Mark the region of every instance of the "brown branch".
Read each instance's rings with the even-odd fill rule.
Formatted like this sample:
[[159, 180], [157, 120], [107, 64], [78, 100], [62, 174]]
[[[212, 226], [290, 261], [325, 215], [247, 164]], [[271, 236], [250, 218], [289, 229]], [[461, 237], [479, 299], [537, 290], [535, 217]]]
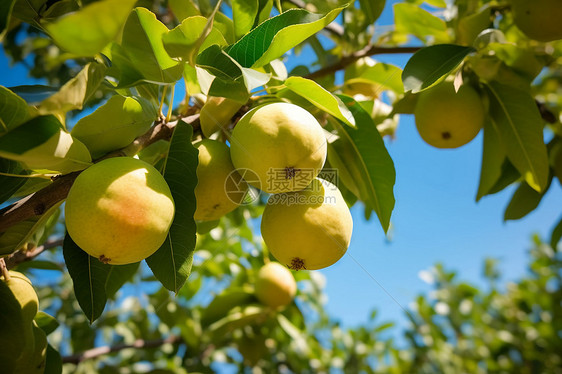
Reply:
[[[56, 204], [65, 199], [75, 179], [81, 173], [79, 171], [56, 177], [52, 184], [20, 200], [15, 203], [0, 210], [0, 233], [5, 231], [9, 228], [17, 223], [33, 217], [41, 215]], [[108, 157], [115, 157], [134, 154], [143, 148], [161, 139], [169, 139], [177, 122], [159, 122], [146, 133], [137, 138], [132, 144], [125, 148], [111, 153], [95, 161], [97, 162]], [[194, 126], [198, 126], [199, 116], [200, 115], [196, 114], [182, 119], [187, 123]]]
[[58, 247], [63, 245], [63, 239], [57, 239], [55, 240], [48, 241], [44, 243], [44, 244], [30, 250], [24, 251], [20, 250], [13, 253], [5, 259], [7, 269], [11, 269], [19, 264], [25, 262], [30, 261], [41, 254], [44, 251], [53, 248]]
[[336, 72], [345, 68], [349, 65], [364, 57], [381, 54], [406, 54], [415, 53], [423, 47], [390, 47], [368, 46], [363, 49], [356, 52], [350, 55], [342, 57], [338, 62], [332, 65], [325, 67], [305, 76], [305, 78], [314, 79]]
[[120, 344], [113, 346], [106, 346], [94, 348], [74, 355], [62, 357], [62, 363], [69, 363], [78, 364], [86, 360], [93, 359], [106, 354], [117, 352], [121, 350], [130, 348], [141, 349], [146, 349], [159, 347], [165, 344], [177, 344], [183, 342], [182, 338], [178, 336], [171, 336], [163, 339], [147, 340], [138, 339], [131, 344]]

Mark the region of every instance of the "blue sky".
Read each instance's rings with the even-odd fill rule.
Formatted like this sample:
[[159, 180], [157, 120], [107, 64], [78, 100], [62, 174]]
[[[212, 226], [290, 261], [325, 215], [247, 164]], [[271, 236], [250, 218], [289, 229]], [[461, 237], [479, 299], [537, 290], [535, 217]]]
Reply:
[[[405, 320], [401, 307], [407, 307], [417, 294], [431, 289], [418, 277], [419, 271], [428, 269], [435, 263], [442, 262], [446, 268], [458, 271], [461, 278], [478, 283], [481, 279], [481, 270], [485, 257], [500, 258], [500, 268], [508, 281], [523, 276], [526, 270], [527, 253], [532, 233], [539, 233], [544, 239], [561, 216], [562, 194], [560, 183], [556, 179], [537, 210], [520, 221], [503, 222], [503, 212], [514, 189], [510, 187], [499, 194], [483, 198], [479, 203], [475, 202], [482, 148], [482, 134], [467, 146], [454, 150], [440, 150], [426, 145], [417, 133], [412, 116], [402, 116], [395, 141], [387, 141], [388, 149], [394, 161], [397, 175], [395, 190], [396, 204], [392, 219], [392, 239], [387, 240], [375, 216], [367, 223], [363, 217], [363, 209], [359, 204], [352, 208], [354, 227], [352, 242], [347, 254], [336, 264], [320, 272], [327, 278], [328, 312], [346, 325], [355, 325], [366, 321], [372, 309], [378, 309], [381, 320], [393, 320], [403, 327]], [[9, 86], [34, 83], [26, 79], [26, 70], [21, 66], [9, 67], [3, 52], [0, 56], [0, 85]], [[388, 62], [404, 67], [409, 55], [375, 56], [380, 61]], [[385, 12], [377, 24], [392, 25], [392, 2], [388, 1]], [[310, 52], [305, 50], [299, 59], [310, 59]]]

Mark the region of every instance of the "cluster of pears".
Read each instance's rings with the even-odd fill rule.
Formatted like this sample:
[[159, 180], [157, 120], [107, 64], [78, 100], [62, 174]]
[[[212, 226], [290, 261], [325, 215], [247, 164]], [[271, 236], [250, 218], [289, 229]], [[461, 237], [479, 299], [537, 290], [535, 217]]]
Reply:
[[[326, 160], [327, 144], [323, 129], [313, 115], [297, 105], [281, 102], [260, 105], [242, 116], [235, 126], [229, 139], [230, 147], [217, 140], [205, 139], [195, 144], [199, 151], [199, 165], [197, 169], [198, 185], [195, 191], [198, 206], [194, 218], [200, 221], [216, 220], [233, 210], [242, 203], [250, 185], [272, 195], [265, 208], [262, 219], [261, 230], [265, 242], [275, 258], [292, 269], [319, 269], [329, 266], [341, 258], [348, 248], [352, 230], [352, 220], [347, 206], [339, 190], [332, 184], [317, 177]], [[230, 99], [209, 97], [201, 110], [200, 120], [202, 132], [208, 137], [220, 129], [227, 135], [232, 117], [242, 105]]]
[[47, 340], [45, 332], [38, 327], [34, 319], [38, 311], [38, 298], [29, 279], [22, 274], [14, 271], [9, 271], [5, 277], [0, 278], [0, 299], [3, 303], [0, 307], [0, 372], [7, 374], [39, 374], [44, 372], [46, 364]]
[[486, 109], [477, 91], [471, 85], [463, 84], [457, 91], [452, 81], [446, 80], [420, 93], [414, 112], [417, 130], [424, 141], [430, 145], [439, 148], [457, 148], [468, 143], [475, 138], [484, 124], [486, 115]]
[[[250, 185], [272, 194], [263, 214], [262, 234], [273, 255], [282, 263], [293, 269], [318, 269], [329, 266], [341, 258], [348, 248], [352, 230], [352, 219], [348, 208], [337, 187], [317, 177], [326, 160], [327, 146], [324, 130], [311, 113], [296, 105], [278, 102], [259, 106], [246, 113], [238, 122], [229, 139], [230, 147], [223, 142], [208, 138], [197, 142], [199, 164], [196, 171], [198, 182], [195, 191], [197, 205], [194, 217], [197, 221], [215, 221], [233, 210], [243, 202]], [[79, 247], [102, 262], [117, 265], [138, 262], [153, 254], [166, 239], [175, 214], [173, 197], [167, 184], [161, 173], [148, 163], [132, 157], [117, 157], [103, 160], [83, 171], [76, 179], [69, 192], [65, 207], [65, 217], [68, 234]], [[226, 99], [210, 98], [202, 109], [200, 117], [203, 133], [211, 134], [225, 125], [242, 105]], [[253, 177], [245, 181], [239, 172], [247, 170]]]

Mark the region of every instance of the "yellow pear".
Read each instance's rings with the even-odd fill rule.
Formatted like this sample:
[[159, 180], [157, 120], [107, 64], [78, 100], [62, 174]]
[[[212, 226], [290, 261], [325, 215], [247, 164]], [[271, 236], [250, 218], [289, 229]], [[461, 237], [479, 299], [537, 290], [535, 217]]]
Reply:
[[425, 142], [437, 148], [456, 148], [466, 144], [474, 139], [483, 126], [485, 119], [485, 112], [484, 105], [477, 91], [468, 85], [464, 85], [456, 92], [452, 82], [446, 81], [421, 92], [414, 112], [416, 125], [420, 135]]
[[518, 28], [530, 38], [540, 41], [547, 42], [562, 39], [562, 27], [561, 23], [562, 17], [562, 1], [558, 0], [511, 0], [511, 8], [513, 13], [514, 21]]
[[291, 303], [296, 293], [297, 287], [296, 282], [290, 271], [284, 266], [276, 262], [269, 262], [260, 269], [257, 275], [255, 286], [255, 293], [257, 298], [264, 304], [273, 308], [285, 306]]
[[272, 103], [257, 107], [245, 114], [240, 120], [235, 127], [230, 140], [232, 162], [237, 169], [248, 169], [257, 175], [257, 180], [247, 182], [268, 193], [277, 193], [301, 190], [307, 186], [318, 175], [324, 164], [327, 152], [327, 142], [322, 128], [314, 116], [299, 106], [287, 103]]
[[197, 173], [198, 183], [195, 189], [195, 194], [197, 202], [197, 206], [194, 218], [201, 221], [213, 221], [234, 210], [242, 201], [248, 188], [247, 184], [235, 170], [231, 160], [229, 147], [225, 144], [215, 140], [205, 139], [195, 145], [199, 149]]
[[200, 111], [200, 124], [203, 134], [208, 137], [220, 129], [225, 129], [229, 125], [232, 118], [237, 111], [241, 108], [242, 104], [227, 98], [209, 96]]
[[369, 68], [374, 67], [378, 62], [369, 56], [361, 58], [346, 68], [344, 74], [344, 79], [345, 83], [343, 87], [343, 93], [352, 96], [360, 94], [366, 97], [370, 97], [374, 98], [378, 97], [383, 87], [373, 82], [372, 83], [361, 77], [362, 74], [366, 72]]
[[146, 162], [137, 159], [125, 157], [105, 159], [83, 171], [76, 179], [68, 194], [65, 210], [66, 226], [69, 234], [76, 244], [89, 254], [103, 262], [117, 265], [138, 262], [153, 254], [164, 242], [174, 217], [174, 204], [170, 190], [165, 180], [158, 170]]
[[30, 349], [26, 348], [19, 359], [13, 374], [40, 374], [44, 373], [46, 364], [47, 338], [45, 332], [33, 321], [31, 332], [32, 330], [31, 336], [34, 343], [29, 345]]
[[287, 265], [290, 269], [297, 270], [303, 269], [312, 270], [325, 268], [337, 262], [346, 252], [351, 239], [353, 223], [348, 207], [337, 187], [327, 181], [316, 178], [307, 189], [295, 192], [271, 195], [262, 215], [261, 232], [264, 240], [274, 257], [281, 263]]

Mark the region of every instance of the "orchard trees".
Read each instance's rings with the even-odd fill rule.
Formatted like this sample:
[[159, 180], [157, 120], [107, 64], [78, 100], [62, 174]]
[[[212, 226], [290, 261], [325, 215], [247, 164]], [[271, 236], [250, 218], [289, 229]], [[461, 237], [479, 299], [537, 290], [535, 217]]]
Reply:
[[[76, 300], [84, 315], [72, 303], [55, 303], [54, 293], [42, 287], [52, 318], [41, 312], [29, 317], [66, 355], [66, 363], [79, 363], [92, 356], [79, 354], [101, 340], [139, 348], [168, 347], [121, 363], [126, 366], [148, 358], [154, 368], [170, 367], [204, 371], [231, 347], [245, 356], [236, 362], [298, 372], [312, 361], [325, 368], [345, 356], [349, 365], [368, 365], [368, 354], [343, 351], [334, 332], [330, 354], [312, 333], [306, 311], [313, 313], [319, 328], [336, 328], [311, 295], [322, 297], [314, 273], [305, 271], [330, 266], [345, 254], [353, 231], [349, 207], [360, 202], [368, 219], [375, 213], [385, 233], [389, 228], [394, 207], [395, 169], [382, 137], [393, 136], [400, 115], [414, 115], [421, 138], [439, 148], [459, 147], [483, 132], [482, 170], [476, 200], [515, 184], [517, 188], [504, 217], [517, 220], [533, 210], [562, 173], [561, 74], [562, 43], [556, 21], [561, 9], [557, 1], [479, 0], [423, 1], [267, 0], [260, 1], [170, 0], [5, 1], [0, 9], [0, 31], [6, 56], [27, 66], [31, 76], [45, 80], [45, 85], [0, 87], [0, 263], [3, 267], [1, 318], [18, 318], [17, 297], [5, 291], [11, 268], [45, 267], [64, 271], [57, 296], [64, 301]], [[149, 305], [134, 304], [136, 327], [105, 304], [121, 297], [120, 288], [131, 280], [147, 285], [158, 280], [162, 287], [150, 293]], [[34, 331], [34, 337], [14, 344], [28, 359], [45, 358], [46, 372], [61, 372], [59, 353]], [[370, 57], [388, 53], [412, 53], [404, 69]], [[374, 26], [385, 6], [392, 7], [394, 22], [391, 28]], [[389, 341], [374, 349], [380, 362], [397, 351]], [[317, 59], [295, 67], [298, 52], [309, 46]], [[220, 291], [203, 305], [198, 301], [220, 277], [226, 283], [213, 285]], [[359, 341], [370, 341], [371, 331], [363, 327], [348, 333]], [[562, 221], [554, 228], [550, 246], [555, 248], [562, 231]], [[283, 356], [280, 342], [289, 339], [296, 352]], [[86, 362], [77, 367], [84, 371], [101, 369]], [[313, 289], [296, 291], [292, 279]], [[71, 334], [71, 343], [66, 347], [60, 334]], [[13, 334], [3, 322], [2, 339]], [[54, 333], [58, 320], [68, 323]], [[268, 263], [270, 253], [281, 265]], [[258, 346], [267, 348], [250, 354]]]

